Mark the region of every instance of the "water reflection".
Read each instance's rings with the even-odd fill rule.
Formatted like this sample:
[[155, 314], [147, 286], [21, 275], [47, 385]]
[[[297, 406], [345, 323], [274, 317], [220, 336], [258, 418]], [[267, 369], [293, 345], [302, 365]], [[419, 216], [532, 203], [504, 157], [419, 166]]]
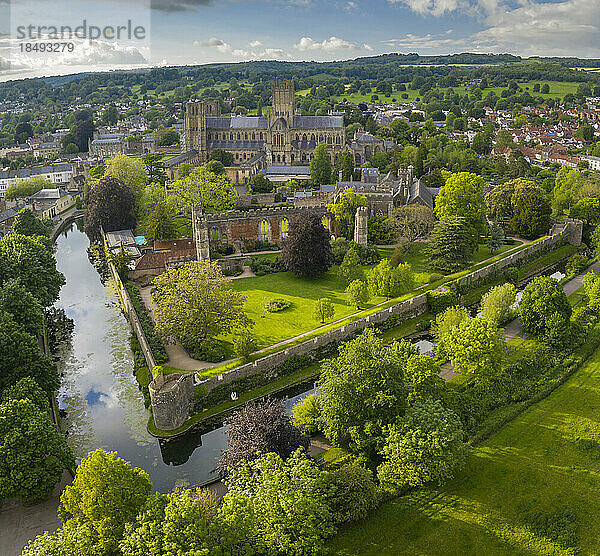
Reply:
[[[177, 486], [193, 486], [208, 481], [222, 450], [226, 447], [225, 428], [217, 422], [212, 430], [194, 431], [174, 441], [160, 443], [146, 432], [149, 415], [133, 372], [133, 357], [129, 345], [129, 327], [108, 287], [103, 285], [97, 272], [88, 260], [87, 251], [89, 241], [79, 226], [73, 225], [58, 237], [56, 255], [58, 268], [67, 278], [56, 307], [62, 307], [75, 324], [72, 342], [61, 355], [60, 367], [62, 381], [58, 396], [60, 409], [66, 413], [63, 423], [68, 435], [68, 440], [78, 458], [85, 457], [89, 451], [98, 448], [118, 451], [119, 455], [134, 465], [147, 471], [157, 491], [165, 492]], [[285, 401], [288, 409], [299, 399], [314, 391], [311, 385], [302, 385], [296, 396]]]

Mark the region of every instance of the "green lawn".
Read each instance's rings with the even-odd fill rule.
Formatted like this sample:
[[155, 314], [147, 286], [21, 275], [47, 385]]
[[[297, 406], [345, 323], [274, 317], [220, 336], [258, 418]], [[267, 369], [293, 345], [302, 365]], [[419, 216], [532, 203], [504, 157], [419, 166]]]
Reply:
[[472, 451], [465, 469], [445, 487], [422, 489], [382, 506], [370, 518], [340, 533], [330, 544], [338, 554], [380, 555], [385, 554], [495, 555], [534, 554], [596, 554], [600, 553], [600, 436], [600, 352], [599, 349], [578, 372], [546, 399], [533, 406], [490, 439]]
[[[232, 287], [247, 294], [245, 309], [248, 316], [255, 322], [254, 333], [258, 340], [260, 348], [265, 347], [313, 329], [320, 325], [312, 318], [316, 299], [325, 297], [331, 300], [335, 309], [334, 321], [356, 312], [355, 308], [347, 305], [345, 291], [346, 284], [337, 274], [338, 267], [334, 266], [322, 277], [311, 279], [299, 278], [289, 272], [277, 273], [259, 277], [245, 278], [231, 281]], [[291, 302], [293, 306], [278, 313], [264, 313], [265, 302], [281, 297]], [[386, 300], [381, 297], [375, 297], [364, 309]]]

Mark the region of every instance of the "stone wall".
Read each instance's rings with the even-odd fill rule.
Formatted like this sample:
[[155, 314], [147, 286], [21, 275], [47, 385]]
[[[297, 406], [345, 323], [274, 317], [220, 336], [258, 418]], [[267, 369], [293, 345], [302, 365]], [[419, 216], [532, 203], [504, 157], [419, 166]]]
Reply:
[[[295, 355], [309, 355], [317, 350], [331, 343], [346, 339], [353, 334], [371, 326], [385, 322], [391, 315], [398, 315], [403, 321], [423, 314], [428, 310], [426, 293], [421, 293], [414, 297], [334, 330], [327, 332], [281, 351], [261, 358], [218, 375], [209, 378], [201, 382], [208, 392], [220, 385], [224, 384], [259, 373], [272, 371], [281, 365], [288, 359]], [[552, 230], [551, 236], [535, 242], [520, 250], [508, 255], [493, 263], [468, 274], [457, 281], [458, 285], [465, 286], [483, 280], [520, 260], [525, 259], [546, 248], [576, 236], [573, 227], [577, 228], [577, 223], [567, 223], [563, 226]]]
[[192, 373], [174, 373], [169, 375], [159, 374], [148, 386], [152, 405], [152, 409], [155, 426], [162, 430], [173, 430], [178, 428], [183, 425], [189, 416], [190, 406], [193, 398], [194, 376]]

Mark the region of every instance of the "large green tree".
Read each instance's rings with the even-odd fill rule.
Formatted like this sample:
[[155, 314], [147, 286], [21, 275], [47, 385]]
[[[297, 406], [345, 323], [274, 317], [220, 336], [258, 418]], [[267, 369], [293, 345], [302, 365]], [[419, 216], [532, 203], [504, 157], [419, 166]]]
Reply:
[[200, 204], [204, 213], [213, 213], [233, 208], [236, 201], [237, 195], [226, 175], [213, 173], [204, 166], [193, 170], [184, 178], [180, 178], [171, 185], [171, 194], [168, 198], [169, 204], [174, 207], [177, 214], [184, 215], [191, 215], [192, 205]]
[[339, 356], [326, 360], [322, 365], [319, 401], [323, 431], [337, 446], [349, 438], [351, 448], [356, 451], [364, 451], [373, 455], [382, 436], [384, 427], [394, 421], [397, 416], [402, 414], [406, 406], [407, 389], [404, 378], [404, 371], [407, 359], [417, 353], [416, 348], [404, 341], [385, 346], [372, 330], [368, 329], [354, 340], [343, 343], [339, 350]]
[[368, 272], [367, 276], [370, 294], [374, 296], [381, 296], [386, 298], [397, 297], [411, 290], [414, 286], [414, 274], [409, 263], [401, 263], [394, 267], [390, 264], [390, 259], [384, 259]]
[[463, 217], [450, 216], [437, 221], [431, 234], [427, 249], [427, 253], [430, 269], [447, 273], [463, 269], [469, 265], [477, 246], [477, 234], [470, 224], [469, 220]]
[[48, 179], [41, 177], [33, 177], [9, 185], [6, 190], [4, 195], [7, 200], [25, 199], [30, 197], [42, 189], [55, 188], [55, 185]]
[[36, 381], [46, 392], [50, 392], [58, 388], [59, 382], [56, 366], [49, 357], [40, 351], [36, 338], [22, 329], [13, 319], [10, 314], [0, 310], [0, 390], [9, 387], [24, 377], [33, 377]]
[[291, 220], [289, 227], [288, 236], [282, 247], [281, 258], [287, 269], [298, 276], [311, 277], [322, 275], [330, 268], [333, 262], [333, 256], [330, 241], [330, 235], [323, 225], [318, 215], [306, 212]]
[[498, 327], [496, 323], [484, 318], [478, 317], [463, 320], [457, 327], [453, 328], [445, 342], [444, 348], [452, 363], [456, 372], [463, 373], [477, 382], [482, 382], [494, 377], [500, 372], [506, 352], [506, 344], [502, 332]]
[[246, 299], [244, 295], [231, 288], [230, 282], [224, 278], [221, 267], [216, 263], [192, 262], [182, 266], [170, 268], [154, 280], [153, 298], [156, 303], [156, 328], [159, 334], [168, 341], [179, 342], [188, 349], [197, 350], [209, 339], [238, 327], [243, 329], [251, 326], [252, 322], [243, 311], [243, 306]]
[[29, 208], [23, 208], [16, 216], [14, 220], [13, 227], [14, 233], [29, 236], [49, 236], [50, 231], [47, 225], [37, 218]]
[[148, 182], [148, 172], [142, 158], [135, 158], [122, 154], [117, 154], [106, 161], [105, 166], [104, 177], [109, 178], [114, 178], [118, 180], [133, 192], [137, 201], [141, 199], [145, 188]]
[[533, 279], [525, 288], [518, 309], [523, 329], [527, 333], [539, 338], [559, 347], [567, 345], [570, 340], [570, 320], [572, 309], [567, 297], [562, 288], [557, 281], [549, 277], [542, 276]]
[[311, 182], [315, 188], [325, 184], [329, 184], [331, 180], [332, 168], [330, 155], [324, 143], [320, 142], [313, 152], [313, 157], [310, 163]]
[[335, 216], [338, 228], [338, 235], [345, 237], [351, 240], [354, 234], [355, 218], [358, 206], [367, 206], [367, 200], [365, 196], [356, 194], [353, 189], [347, 188], [339, 197], [336, 202], [331, 202], [327, 207], [330, 212]]
[[515, 189], [514, 200], [514, 213], [510, 221], [510, 226], [515, 233], [529, 239], [534, 239], [548, 233], [550, 224], [550, 216], [552, 211], [548, 197], [540, 187], [534, 186], [520, 187]]
[[286, 460], [273, 453], [268, 453], [247, 464], [243, 464], [226, 479], [228, 491], [224, 498], [220, 514], [232, 525], [237, 521], [240, 525], [238, 529], [252, 531], [252, 539], [255, 544], [254, 548], [258, 553], [301, 554], [322, 554], [325, 549], [323, 539], [335, 533], [333, 516], [322, 491], [321, 473], [317, 465], [299, 449]]
[[138, 468], [131, 468], [127, 462], [117, 456], [117, 452], [106, 452], [97, 448], [82, 460], [78, 467], [72, 484], [66, 486], [60, 498], [59, 514], [64, 530], [83, 529], [87, 537], [93, 539], [104, 554], [112, 554], [116, 552], [119, 542], [123, 535], [126, 524], [133, 521], [145, 503], [152, 488], [152, 484], [146, 472]]
[[385, 445], [382, 451], [384, 461], [378, 468], [378, 477], [383, 487], [393, 492], [397, 492], [408, 486], [418, 486], [428, 483], [440, 484], [452, 478], [456, 470], [465, 464], [467, 447], [464, 441], [465, 436], [460, 419], [453, 411], [444, 408], [439, 401], [429, 400], [408, 410], [405, 416], [400, 422], [389, 427]]
[[28, 503], [42, 500], [51, 493], [55, 486], [62, 478], [63, 470], [74, 467], [74, 458], [65, 438], [49, 419], [47, 413], [39, 408], [32, 400], [26, 399], [13, 399], [0, 404], [0, 498], [18, 497]]
[[21, 284], [19, 280], [11, 279], [4, 283], [0, 290], [0, 309], [11, 315], [14, 322], [25, 332], [35, 337], [42, 333], [42, 329], [44, 321], [43, 305]]
[[18, 234], [9, 234], [0, 239], [0, 286], [13, 279], [19, 280], [21, 284], [29, 292], [45, 307], [50, 305], [58, 299], [60, 289], [65, 282], [64, 277], [56, 268], [56, 261], [51, 249], [48, 238], [40, 236], [31, 237]]
[[461, 217], [466, 219], [471, 227], [479, 234], [485, 233], [485, 204], [483, 196], [484, 182], [483, 178], [479, 175], [467, 172], [460, 172], [451, 175], [446, 180], [445, 184], [440, 190], [435, 202], [435, 214], [440, 219], [451, 217]]
[[137, 223], [135, 212], [135, 195], [132, 190], [123, 184], [119, 179], [110, 177], [103, 177], [90, 192], [89, 200], [84, 217], [84, 225], [85, 231], [92, 240], [100, 240], [101, 228], [106, 232], [135, 228]]

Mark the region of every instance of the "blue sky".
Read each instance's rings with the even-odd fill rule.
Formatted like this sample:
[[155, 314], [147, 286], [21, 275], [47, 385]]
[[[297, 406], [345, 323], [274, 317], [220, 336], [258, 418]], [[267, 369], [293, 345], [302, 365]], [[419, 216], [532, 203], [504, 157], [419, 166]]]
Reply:
[[[337, 60], [390, 52], [437, 54], [464, 52], [507, 52], [523, 55], [569, 55], [583, 57], [600, 57], [600, 0], [125, 0], [11, 0], [0, 0], [0, 11], [10, 5], [14, 35], [0, 40], [0, 79], [34, 73], [45, 74], [145, 65], [172, 65], [238, 61], [256, 59], [305, 60]], [[16, 23], [34, 18], [38, 21], [74, 22], [85, 18], [104, 25], [115, 24], [129, 17], [151, 28], [148, 39], [142, 44], [99, 40], [72, 54], [34, 59], [16, 55], [14, 31]], [[5, 59], [10, 59], [10, 51], [14, 54], [11, 69], [7, 71]]]

